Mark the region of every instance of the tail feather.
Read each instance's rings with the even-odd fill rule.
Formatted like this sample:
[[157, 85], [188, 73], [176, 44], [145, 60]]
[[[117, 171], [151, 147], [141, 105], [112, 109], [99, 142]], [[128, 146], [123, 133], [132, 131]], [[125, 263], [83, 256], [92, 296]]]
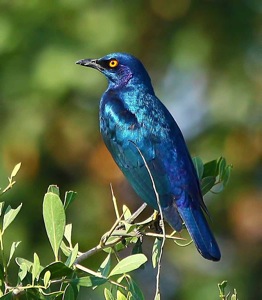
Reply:
[[202, 256], [207, 259], [215, 261], [219, 261], [221, 257], [220, 251], [217, 243], [212, 233], [202, 210], [200, 206], [196, 207], [191, 203], [186, 207], [179, 207], [178, 205], [178, 210], [180, 215], [183, 220], [188, 231], [195, 244], [197, 249]]

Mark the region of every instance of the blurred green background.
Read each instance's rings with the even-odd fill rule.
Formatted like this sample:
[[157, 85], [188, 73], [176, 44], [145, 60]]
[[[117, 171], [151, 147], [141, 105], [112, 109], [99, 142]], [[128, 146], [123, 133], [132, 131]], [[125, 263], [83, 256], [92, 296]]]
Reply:
[[[22, 168], [17, 177], [17, 185], [1, 199], [15, 207], [23, 201], [23, 207], [15, 223], [9, 229], [9, 240], [23, 240], [18, 249], [18, 255], [31, 260], [36, 251], [45, 265], [53, 259], [44, 228], [42, 216], [42, 200], [49, 184], [57, 184], [63, 193], [70, 189], [78, 192], [78, 198], [69, 209], [67, 222], [73, 222], [73, 240], [80, 243], [80, 250], [84, 251], [97, 244], [101, 235], [108, 230], [115, 220], [109, 185], [111, 181], [120, 205], [125, 203], [133, 209], [141, 204], [115, 165], [101, 140], [98, 125], [98, 107], [100, 97], [107, 85], [105, 78], [97, 72], [75, 65], [75, 61], [84, 58], [96, 58], [111, 52], [129, 52], [140, 58], [150, 73], [156, 93], [174, 115], [187, 140], [192, 156], [200, 156], [205, 162], [223, 155], [234, 167], [229, 185], [221, 195], [207, 195], [206, 202], [212, 217], [212, 227], [222, 250], [222, 260], [218, 263], [207, 262], [198, 254], [193, 245], [182, 249], [169, 242], [166, 247], [161, 276], [163, 299], [218, 299], [217, 283], [225, 279], [238, 291], [240, 299], [258, 299], [262, 294], [262, 178], [261, 163], [262, 141], [261, 111], [262, 73], [261, 16], [262, 8], [260, 0], [221, 1], [165, 0], [135, 1], [67, 0], [54, 1], [27, 0], [0, 0], [0, 186], [5, 187], [8, 176], [16, 163], [22, 162]], [[148, 264], [147, 269], [138, 273], [136, 277], [148, 300], [154, 292], [154, 273]], [[85, 264], [92, 268], [100, 264], [104, 255], [99, 255], [88, 260]], [[85, 290], [80, 299], [102, 299], [101, 293], [96, 297], [94, 292]], [[152, 240], [145, 240], [144, 251], [150, 255]]]

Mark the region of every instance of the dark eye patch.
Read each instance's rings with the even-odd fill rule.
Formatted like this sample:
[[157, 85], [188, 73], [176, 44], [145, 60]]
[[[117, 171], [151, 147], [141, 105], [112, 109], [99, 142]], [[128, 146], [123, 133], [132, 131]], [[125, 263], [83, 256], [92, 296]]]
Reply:
[[104, 68], [107, 69], [113, 69], [109, 64], [111, 60], [101, 60], [97, 62], [100, 64], [99, 65]]
[[102, 66], [100, 67], [107, 68], [109, 67], [109, 60], [101, 60], [97, 63], [100, 63], [98, 64]]

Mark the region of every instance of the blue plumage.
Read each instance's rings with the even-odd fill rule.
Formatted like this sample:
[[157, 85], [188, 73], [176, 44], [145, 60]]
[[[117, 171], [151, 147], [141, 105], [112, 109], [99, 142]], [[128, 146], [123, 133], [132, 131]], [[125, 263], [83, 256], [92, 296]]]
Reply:
[[216, 261], [220, 260], [220, 252], [218, 246], [205, 218], [203, 211], [207, 212], [202, 196], [197, 175], [181, 131], [170, 113], [160, 100], [156, 97], [148, 74], [141, 62], [133, 56], [125, 53], [113, 53], [99, 59], [86, 59], [78, 61], [77, 64], [97, 69], [108, 78], [108, 87], [100, 100], [100, 130], [105, 143], [115, 161], [139, 196], [154, 209], [158, 210], [158, 206], [150, 177], [142, 158], [137, 149], [141, 151], [147, 163], [153, 177], [160, 200], [161, 206], [165, 220], [178, 232], [182, 229], [183, 220], [200, 254], [207, 259]]

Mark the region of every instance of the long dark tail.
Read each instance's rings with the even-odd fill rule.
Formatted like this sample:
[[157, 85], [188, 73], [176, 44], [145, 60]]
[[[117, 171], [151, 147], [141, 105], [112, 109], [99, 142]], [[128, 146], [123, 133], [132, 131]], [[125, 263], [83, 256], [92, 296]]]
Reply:
[[207, 259], [215, 261], [219, 261], [221, 257], [220, 251], [217, 243], [212, 233], [202, 210], [200, 206], [196, 207], [192, 204], [188, 205], [190, 206], [184, 207], [179, 207], [178, 205], [178, 210], [181, 217], [185, 223], [187, 229], [196, 246], [197, 249], [202, 256]]

